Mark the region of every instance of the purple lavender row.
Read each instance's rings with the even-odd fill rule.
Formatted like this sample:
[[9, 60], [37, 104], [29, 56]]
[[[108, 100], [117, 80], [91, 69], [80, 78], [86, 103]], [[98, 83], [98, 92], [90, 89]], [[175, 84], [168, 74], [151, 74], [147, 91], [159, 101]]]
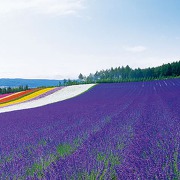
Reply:
[[100, 179], [178, 179], [179, 175], [180, 161], [179, 163], [180, 121], [179, 117], [180, 111], [180, 99], [179, 95], [180, 89], [180, 79], [171, 80], [133, 83], [111, 84], [101, 84], [96, 86], [89, 91], [75, 98], [38, 108], [0, 114], [0, 152], [1, 156], [0, 171], [0, 175], [1, 179], [16, 179], [20, 178], [29, 179], [91, 179], [95, 178]]
[[[98, 106], [104, 102], [107, 107], [107, 100], [110, 100], [104, 98], [104, 94], [103, 93], [99, 100], [98, 100], [94, 93], [95, 92], [92, 88], [93, 93], [91, 93], [87, 96], [85, 92], [85, 94], [71, 100], [64, 101], [63, 103], [57, 103], [52, 106], [46, 106], [46, 109], [42, 108], [38, 108], [33, 111], [28, 111], [24, 110], [14, 114], [10, 113], [5, 113], [8, 117], [4, 116], [4, 123], [6, 130], [6, 134], [8, 135], [8, 139], [3, 139], [3, 150], [8, 153], [12, 151], [12, 154], [14, 154], [14, 159], [18, 158], [17, 154], [27, 155], [27, 157], [25, 155], [23, 161], [16, 161], [16, 165], [12, 166], [12, 165], [7, 169], [11, 169], [11, 174], [16, 174], [17, 164], [19, 169], [27, 169], [23, 167], [31, 167], [36, 163], [31, 160], [34, 159], [38, 159], [36, 151], [36, 146], [38, 149], [38, 141], [43, 140], [47, 141], [49, 146], [43, 147], [43, 151], [44, 153], [49, 155], [53, 154], [56, 147], [59, 143], [67, 142], [72, 143], [76, 139], [80, 138], [81, 140], [81, 135], [86, 136], [86, 133], [89, 134], [94, 132], [94, 124], [98, 126], [98, 122], [96, 122], [96, 118], [100, 120], [103, 126], [104, 120], [101, 108], [95, 113], [94, 112]], [[124, 98], [129, 99], [128, 94], [124, 96], [126, 89], [118, 94], [119, 98]], [[8, 131], [8, 127], [7, 122], [11, 127], [14, 123], [15, 126]], [[112, 100], [117, 101], [116, 97], [112, 96], [108, 96]], [[100, 87], [96, 93], [102, 93], [102, 88]], [[14, 120], [12, 124], [9, 120], [10, 115]], [[81, 128], [78, 131], [73, 128], [73, 127]], [[30, 148], [31, 152], [27, 152]], [[113, 90], [109, 89], [108, 92], [111, 91]], [[108, 97], [106, 92], [105, 96]], [[124, 104], [122, 101], [122, 107]], [[21, 116], [21, 119], [17, 118]], [[79, 127], [79, 124], [83, 126]], [[19, 166], [17, 162], [20, 162]], [[23, 170], [19, 171], [23, 173]], [[96, 99], [99, 101], [94, 101]], [[94, 104], [99, 103], [94, 106]], [[107, 109], [107, 114], [109, 113]], [[29, 156], [32, 158], [28, 158]], [[6, 166], [3, 168], [7, 168]], [[8, 155], [5, 156], [9, 157]]]

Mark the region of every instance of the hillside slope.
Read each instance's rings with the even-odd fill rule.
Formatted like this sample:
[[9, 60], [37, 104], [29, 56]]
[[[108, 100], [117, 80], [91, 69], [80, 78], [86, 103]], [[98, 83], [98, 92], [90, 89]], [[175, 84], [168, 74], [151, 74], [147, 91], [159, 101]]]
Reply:
[[[20, 98], [20, 99], [15, 101], [15, 103], [18, 102], [22, 102], [25, 101], [24, 103], [16, 104], [14, 104], [13, 100], [12, 102], [0, 105], [0, 109], [0, 113], [5, 112], [13, 111], [17, 110], [28, 109], [42, 106], [53, 103], [65, 100], [76, 96], [86, 91], [93, 86], [95, 85], [93, 84], [87, 84], [83, 85], [76, 85], [64, 87], [63, 89], [59, 89], [59, 90], [49, 95], [42, 98], [37, 99], [37, 98], [31, 101], [26, 102], [26, 101], [25, 100], [29, 100], [29, 98], [25, 97], [24, 98]], [[42, 92], [53, 88], [47, 88], [44, 90], [39, 90], [42, 91]], [[6, 104], [12, 106], [4, 107], [2, 108], [1, 106], [5, 106]], [[35, 97], [33, 94], [28, 96], [30, 96], [30, 98]], [[22, 99], [23, 99], [23, 101], [21, 100]]]
[[54, 180], [65, 179], [165, 179], [179, 179], [180, 157], [180, 98], [179, 94], [180, 90], [180, 79], [171, 79], [173, 80], [153, 81], [149, 82], [101, 84], [97, 85], [88, 91], [74, 98], [40, 107], [5, 113], [0, 113], [0, 150], [1, 154], [0, 159], [0, 179], [50, 179]]

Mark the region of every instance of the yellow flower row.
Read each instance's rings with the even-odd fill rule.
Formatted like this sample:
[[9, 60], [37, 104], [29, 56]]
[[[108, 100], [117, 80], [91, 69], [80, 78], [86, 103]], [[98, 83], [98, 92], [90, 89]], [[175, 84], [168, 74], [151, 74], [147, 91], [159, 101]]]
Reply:
[[10, 105], [14, 105], [15, 104], [24, 102], [30, 100], [39, 96], [45, 93], [54, 89], [55, 88], [46, 88], [42, 89], [26, 96], [25, 96], [13, 101], [1, 104], [0, 103], [0, 107], [2, 107]]

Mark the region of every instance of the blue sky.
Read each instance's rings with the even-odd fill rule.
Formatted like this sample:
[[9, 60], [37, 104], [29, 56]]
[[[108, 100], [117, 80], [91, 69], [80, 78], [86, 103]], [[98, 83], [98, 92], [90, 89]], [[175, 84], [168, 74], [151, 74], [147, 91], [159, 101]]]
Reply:
[[82, 0], [0, 0], [0, 78], [44, 78], [53, 79], [76, 78], [80, 72], [86, 75], [97, 70], [113, 67], [129, 65], [133, 68], [141, 67], [142, 68], [156, 66], [166, 63], [180, 60], [180, 1], [178, 0]]

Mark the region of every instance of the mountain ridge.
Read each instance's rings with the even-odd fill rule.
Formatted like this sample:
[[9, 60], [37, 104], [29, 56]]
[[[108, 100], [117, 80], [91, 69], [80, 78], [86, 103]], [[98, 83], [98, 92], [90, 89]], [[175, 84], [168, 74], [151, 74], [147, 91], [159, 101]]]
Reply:
[[59, 84], [63, 82], [63, 80], [59, 80], [47, 79], [32, 79], [16, 78], [0, 78], [0, 87], [13, 87], [24, 86], [28, 85], [28, 87], [33, 88], [43, 86], [59, 86]]

